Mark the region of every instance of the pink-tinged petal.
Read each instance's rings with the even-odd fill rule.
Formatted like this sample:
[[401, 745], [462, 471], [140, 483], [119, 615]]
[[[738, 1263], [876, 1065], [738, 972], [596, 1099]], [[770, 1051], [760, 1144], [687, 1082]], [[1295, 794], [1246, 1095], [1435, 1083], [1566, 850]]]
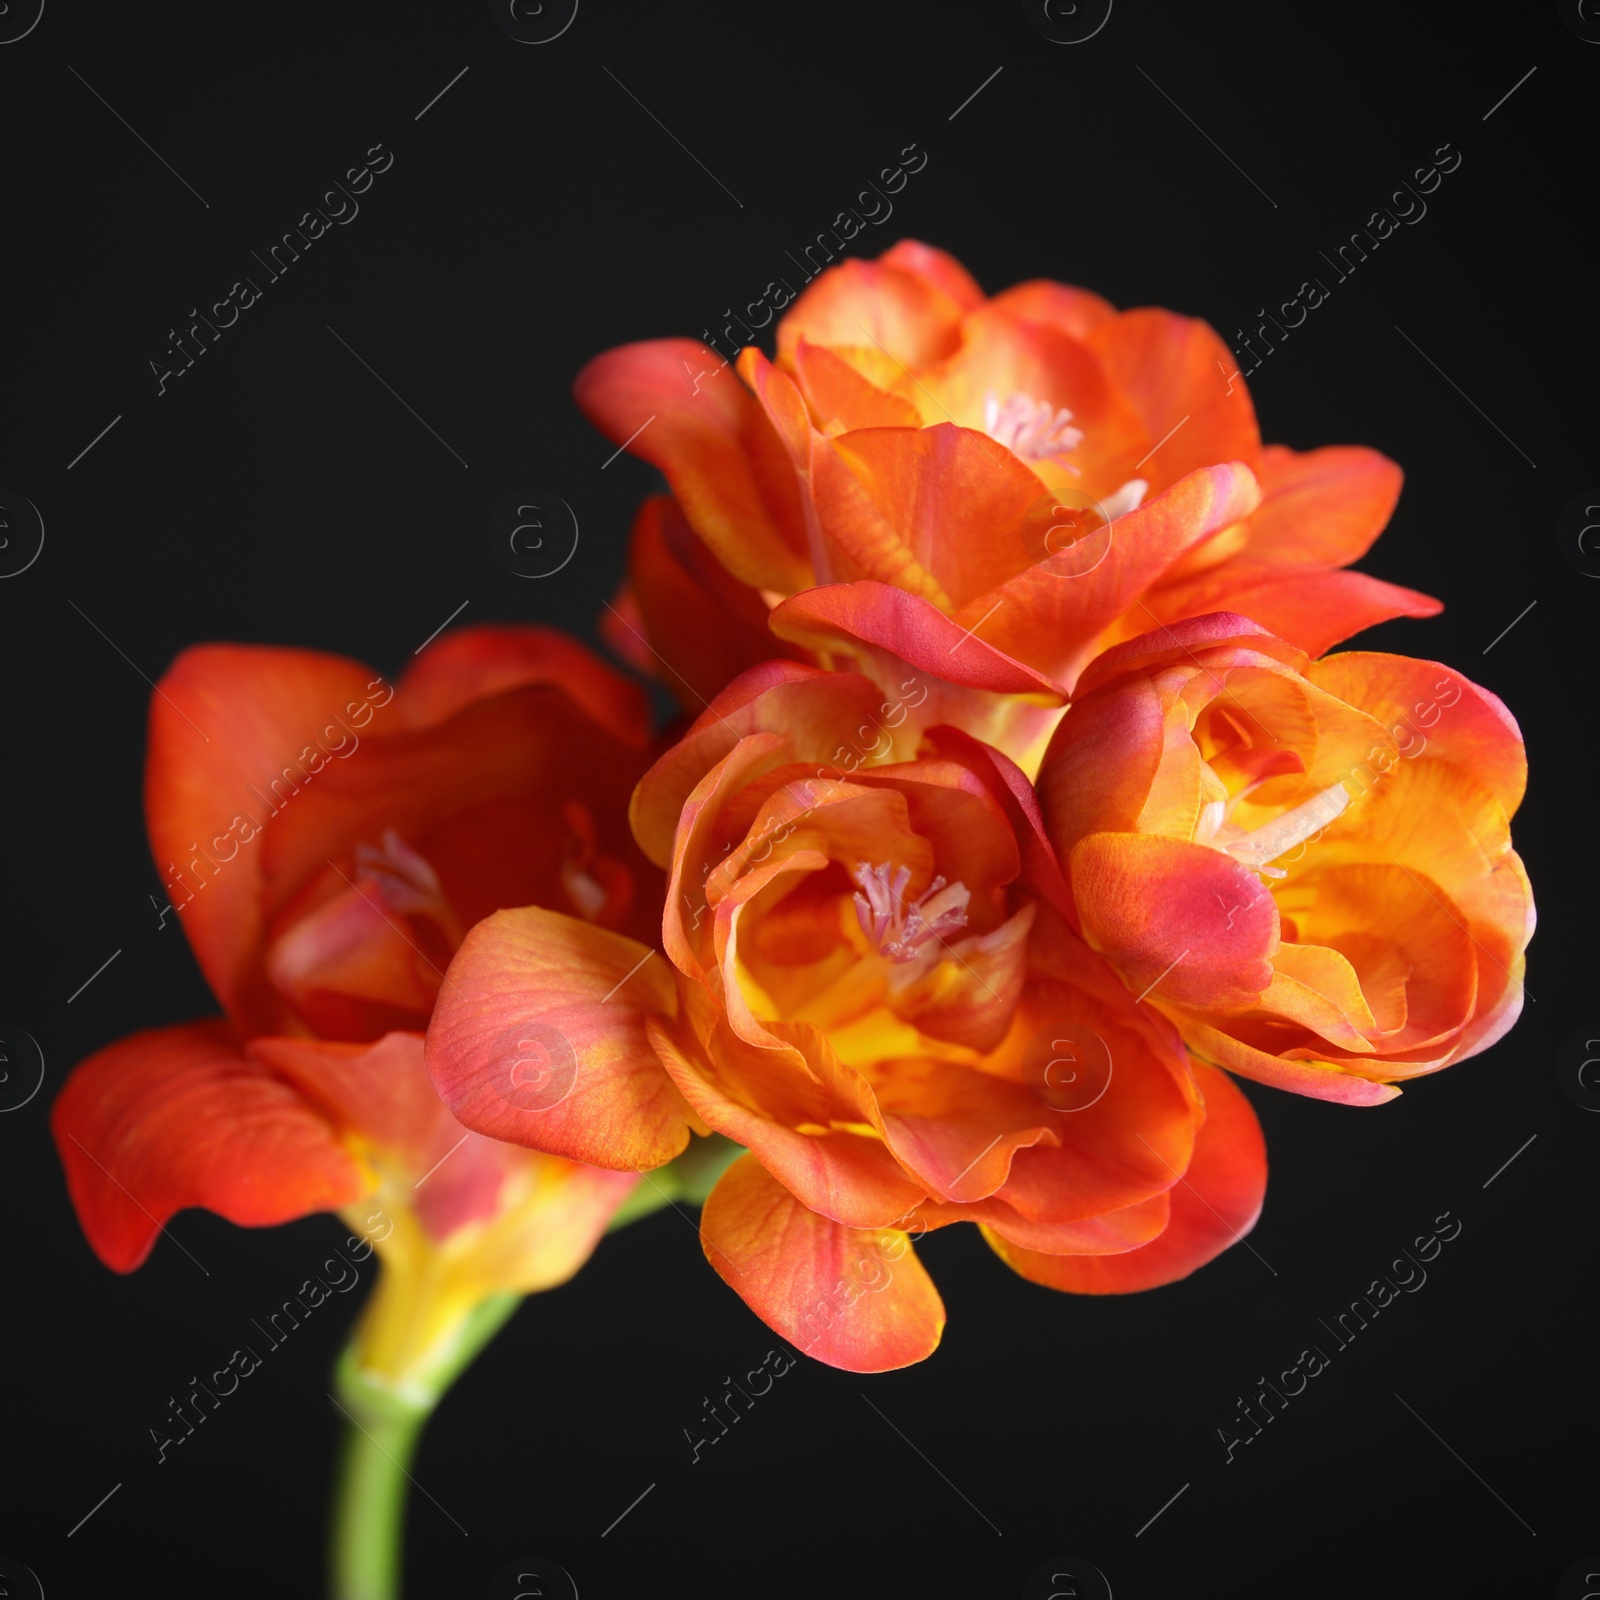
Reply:
[[668, 339], [622, 346], [593, 359], [579, 374], [573, 389], [580, 408], [608, 438], [660, 469], [692, 525], [731, 573], [752, 586], [789, 591], [810, 582], [803, 518], [792, 469], [761, 408], [727, 362], [696, 340]]
[[1164, 619], [1175, 619], [1223, 610], [1245, 614], [1276, 635], [1315, 656], [1370, 626], [1401, 616], [1421, 618], [1439, 614], [1443, 604], [1429, 596], [1358, 572], [1338, 570], [1267, 571], [1231, 561], [1190, 581], [1163, 588], [1150, 598], [1152, 609]]
[[1162, 442], [1140, 471], [1156, 487], [1173, 483], [1190, 472], [1221, 461], [1241, 461], [1252, 468], [1260, 458], [1260, 438], [1251, 401], [1244, 384], [1227, 381], [1236, 366], [1228, 347], [1206, 323], [1156, 308], [1131, 310], [1099, 326], [1087, 340], [1099, 357], [1114, 388], [1131, 398], [1142, 414], [1150, 439]]
[[837, 348], [864, 347], [912, 368], [948, 354], [958, 340], [962, 306], [927, 278], [894, 264], [848, 260], [822, 273], [799, 297], [777, 326], [777, 348], [780, 361], [788, 366], [800, 339]]
[[[1399, 1087], [1358, 1076], [1350, 1063], [1340, 1064], [1324, 1058], [1313, 1060], [1286, 1058], [1259, 1049], [1192, 1019], [1185, 1024], [1185, 1037], [1192, 1050], [1207, 1061], [1253, 1081], [1308, 1097], [1349, 1105], [1364, 1106], [1384, 1104], [1401, 1094]], [[1372, 1070], [1387, 1071], [1387, 1063], [1378, 1062]]]
[[1100, 653], [1082, 674], [1075, 689], [1078, 701], [1124, 675], [1137, 671], [1151, 673], [1168, 664], [1195, 664], [1203, 650], [1244, 649], [1265, 655], [1303, 672], [1307, 664], [1306, 652], [1279, 639], [1250, 618], [1229, 612], [1219, 612], [1159, 625]]
[[1069, 880], [1087, 942], [1109, 960], [1135, 994], [1151, 994], [1157, 1004], [1226, 1013], [1252, 1009], [1272, 979], [1271, 958], [1279, 943], [1278, 914], [1272, 896], [1252, 872], [1217, 849], [1154, 835], [1100, 833], [1086, 836], [1074, 846], [1069, 859]]
[[1103, 630], [1131, 606], [1138, 612], [1139, 597], [1186, 549], [1248, 515], [1257, 502], [1258, 489], [1248, 469], [1235, 462], [1195, 471], [1171, 488], [1005, 582], [992, 593], [969, 602], [954, 615], [962, 626], [982, 627], [984, 637], [997, 648], [1069, 686], [1092, 657]]
[[730, 1166], [705, 1203], [700, 1226], [707, 1259], [759, 1317], [800, 1350], [829, 1365], [858, 1373], [892, 1370], [925, 1359], [937, 1347], [946, 1321], [941, 1299], [903, 1231], [851, 1229], [805, 1208], [749, 1154]]
[[519, 624], [482, 624], [448, 631], [428, 645], [399, 681], [399, 705], [410, 727], [434, 726], [483, 698], [535, 684], [553, 684], [559, 687], [595, 722], [622, 742], [641, 748], [649, 738], [650, 706], [643, 689], [611, 668], [580, 641], [559, 629]]
[[961, 263], [949, 253], [908, 237], [899, 241], [878, 258], [880, 263], [912, 273], [941, 291], [965, 313], [974, 310], [984, 302], [983, 291]]
[[1159, 693], [1148, 679], [1132, 678], [1112, 693], [1091, 694], [1076, 703], [1055, 732], [1040, 769], [1037, 796], [1050, 838], [1057, 850], [1067, 857], [1081, 838], [1096, 832], [1132, 833], [1136, 828], [1163, 759], [1167, 721]]
[[928, 757], [959, 763], [985, 785], [992, 799], [1010, 822], [1020, 852], [1022, 879], [1026, 886], [1070, 922], [1071, 918], [1070, 895], [1057, 855], [1050, 840], [1036, 791], [1023, 771], [1009, 757], [958, 728], [932, 727], [924, 737], [923, 750]]
[[663, 1164], [686, 1148], [693, 1118], [650, 1046], [646, 1023], [676, 1014], [676, 995], [670, 967], [663, 957], [630, 939], [539, 907], [497, 913], [472, 928], [447, 973], [427, 1036], [427, 1066], [441, 1097], [464, 1126], [489, 1136], [613, 1170], [646, 1170]]
[[990, 304], [1024, 320], [1054, 328], [1076, 339], [1086, 339], [1100, 326], [1115, 319], [1118, 314], [1109, 302], [1087, 290], [1042, 279], [1029, 281], [1004, 290], [993, 298]]
[[375, 882], [369, 878], [340, 890], [299, 918], [270, 944], [265, 954], [266, 972], [274, 987], [312, 1030], [327, 1038], [367, 1038], [387, 1027], [425, 1026], [449, 954], [439, 949], [433, 962], [385, 905]]
[[1260, 1215], [1267, 1178], [1266, 1150], [1259, 1124], [1247, 1098], [1222, 1073], [1197, 1062], [1193, 1071], [1205, 1100], [1205, 1120], [1199, 1131], [1190, 1165], [1171, 1191], [1171, 1215], [1166, 1229], [1152, 1241], [1120, 1254], [1074, 1255], [1045, 1254], [1016, 1247], [992, 1229], [984, 1229], [991, 1245], [1006, 1263], [1030, 1281], [1070, 1292], [1097, 1294], [1138, 1292], [1180, 1280], [1212, 1260], [1251, 1231]]
[[1032, 694], [1060, 703], [1061, 690], [1042, 674], [994, 649], [975, 633], [961, 627], [925, 599], [883, 583], [862, 581], [811, 588], [780, 603], [769, 616], [772, 633], [825, 657], [829, 653], [852, 654], [851, 646], [862, 642], [890, 652], [914, 668], [960, 686], [1009, 695]]
[[241, 1053], [237, 1036], [222, 1022], [203, 1022], [139, 1032], [96, 1053], [74, 1070], [52, 1108], [51, 1124], [75, 1209], [91, 1246], [106, 1265], [123, 1273], [142, 1264], [166, 1222], [184, 1207], [206, 1208], [241, 1226], [267, 1226], [353, 1203], [367, 1191], [370, 1180], [334, 1126], [292, 1087]]
[[[370, 725], [399, 720], [397, 711], [383, 709], [396, 692], [367, 667], [349, 659], [315, 652], [252, 646], [202, 645], [183, 651], [163, 677], [151, 701], [145, 791], [147, 826], [156, 867], [175, 902], [188, 885], [193, 898], [179, 905], [179, 916], [205, 977], [224, 1008], [250, 1032], [275, 1031], [282, 1010], [259, 965], [265, 861], [255, 835], [275, 795], [291, 794], [303, 753], [354, 750]], [[210, 867], [199, 861], [199, 852], [224, 861]]]
[[1398, 465], [1374, 450], [1355, 446], [1329, 446], [1301, 454], [1282, 446], [1268, 446], [1263, 452], [1259, 474], [1264, 500], [1250, 519], [1249, 541], [1243, 558], [1250, 563], [1343, 567], [1364, 555], [1389, 521], [1400, 492], [1403, 475]]

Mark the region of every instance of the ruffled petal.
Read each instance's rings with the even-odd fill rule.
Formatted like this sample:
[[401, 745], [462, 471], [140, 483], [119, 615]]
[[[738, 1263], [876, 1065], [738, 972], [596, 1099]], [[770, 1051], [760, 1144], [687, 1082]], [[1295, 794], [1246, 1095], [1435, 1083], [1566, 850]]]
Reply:
[[750, 1154], [731, 1165], [705, 1202], [700, 1229], [707, 1260], [759, 1317], [800, 1350], [831, 1366], [857, 1372], [889, 1371], [925, 1359], [939, 1344], [946, 1318], [941, 1299], [903, 1231], [849, 1228], [807, 1209]]
[[371, 1180], [330, 1119], [264, 1065], [243, 1055], [237, 1035], [222, 1022], [201, 1022], [137, 1033], [92, 1055], [73, 1072], [52, 1108], [51, 1124], [75, 1209], [92, 1248], [107, 1266], [124, 1273], [142, 1264], [167, 1220], [185, 1207], [203, 1207], [241, 1226], [267, 1226], [351, 1204], [367, 1192]]
[[1267, 1175], [1265, 1143], [1256, 1116], [1244, 1095], [1219, 1071], [1197, 1062], [1193, 1069], [1205, 1101], [1205, 1120], [1199, 1131], [1189, 1166], [1170, 1191], [1171, 1209], [1167, 1226], [1154, 1240], [1118, 1254], [1047, 1254], [1017, 1247], [991, 1226], [983, 1230], [991, 1245], [1006, 1263], [1028, 1280], [1068, 1292], [1096, 1294], [1137, 1292], [1177, 1281], [1212, 1260], [1251, 1231], [1262, 1209]]

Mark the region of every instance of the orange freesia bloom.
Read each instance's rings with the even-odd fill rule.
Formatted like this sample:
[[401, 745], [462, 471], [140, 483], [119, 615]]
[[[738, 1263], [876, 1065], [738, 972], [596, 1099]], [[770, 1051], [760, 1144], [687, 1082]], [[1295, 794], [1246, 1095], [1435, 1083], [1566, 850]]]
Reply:
[[1521, 1010], [1524, 949], [1535, 925], [1531, 891], [1508, 829], [1527, 782], [1523, 745], [1515, 722], [1498, 698], [1441, 664], [1355, 651], [1314, 661], [1245, 618], [1224, 614], [1180, 623], [1117, 646], [1088, 669], [1043, 761], [1038, 793], [1047, 828], [1070, 882], [1073, 924], [1127, 983], [1175, 1022], [1195, 1055], [1257, 1081], [1348, 1104], [1378, 1104], [1399, 1094], [1397, 1084], [1481, 1052], [1505, 1033]]
[[[1347, 570], [1383, 529], [1400, 489], [1400, 469], [1369, 448], [1329, 447], [1303, 454], [1261, 442], [1249, 395], [1223, 343], [1205, 323], [1152, 307], [1121, 313], [1088, 291], [1036, 280], [988, 298], [952, 257], [908, 239], [874, 262], [849, 260], [818, 275], [776, 324], [776, 360], [750, 345], [730, 364], [698, 341], [677, 338], [622, 346], [589, 362], [575, 383], [578, 402], [603, 433], [661, 469], [673, 493], [648, 502], [635, 526], [630, 587], [608, 620], [611, 642], [640, 664], [708, 699], [738, 670], [775, 653], [770, 633], [799, 658], [869, 670], [874, 650], [961, 683], [1007, 672], [1057, 708], [1084, 666], [1105, 647], [1159, 624], [1226, 608], [1246, 613], [1313, 654], [1377, 621], [1438, 611], [1431, 598]], [[1021, 759], [1040, 724], [966, 719], [969, 731], [990, 733]]]
[[[446, 635], [428, 647], [394, 688], [355, 661], [301, 650], [206, 645], [184, 652], [162, 679], [151, 705], [146, 801], [151, 847], [198, 960], [227, 1018], [141, 1032], [99, 1051], [71, 1074], [51, 1118], [76, 1212], [97, 1255], [118, 1272], [138, 1267], [175, 1211], [198, 1205], [248, 1227], [336, 1209], [362, 1229], [375, 1208], [389, 1220], [377, 1247], [386, 1267], [362, 1324], [361, 1358], [368, 1372], [400, 1382], [414, 1379], [486, 1296], [549, 1287], [576, 1272], [633, 1182], [627, 1176], [507, 1147], [461, 1128], [438, 1101], [423, 1066], [423, 1034], [450, 958], [469, 926], [501, 905], [536, 901], [583, 929], [653, 927], [661, 882], [628, 835], [624, 800], [645, 763], [646, 707], [638, 691], [577, 644], [544, 628], [476, 627]], [[510, 1092], [525, 1101], [557, 1091], [533, 1078]]]
[[[730, 685], [639, 784], [632, 814], [645, 853], [671, 870], [661, 956], [644, 945], [535, 910], [501, 912], [472, 930], [453, 964], [428, 1033], [427, 1062], [442, 1095], [466, 1126], [596, 1165], [658, 1164], [680, 1149], [691, 1127], [709, 1127], [748, 1147], [704, 1203], [701, 1238], [712, 1265], [771, 1326], [822, 1361], [856, 1371], [885, 1370], [927, 1357], [941, 1338], [944, 1307], [909, 1241], [923, 1230], [969, 1220], [1024, 1277], [1080, 1293], [1137, 1290], [1186, 1275], [1254, 1225], [1266, 1180], [1262, 1139], [1247, 1102], [1225, 1074], [1189, 1061], [1170, 1022], [1137, 1002], [1067, 925], [1068, 898], [1026, 778], [1006, 757], [962, 732], [887, 717], [891, 732], [848, 772], [832, 758], [842, 743], [889, 710], [871, 679], [780, 660], [751, 670]], [[558, 1108], [519, 1110], [501, 1092], [520, 1038], [534, 1030], [571, 1041], [580, 1085]]]

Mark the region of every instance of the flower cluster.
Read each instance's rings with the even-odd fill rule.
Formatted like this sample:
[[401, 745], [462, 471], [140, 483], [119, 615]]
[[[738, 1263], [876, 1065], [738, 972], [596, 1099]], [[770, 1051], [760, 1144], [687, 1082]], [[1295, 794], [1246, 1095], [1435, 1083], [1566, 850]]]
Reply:
[[[229, 1020], [135, 1037], [83, 1066], [56, 1109], [78, 1211], [105, 1260], [133, 1266], [172, 1210], [197, 1203], [249, 1224], [380, 1197], [440, 1319], [496, 1287], [538, 1287], [575, 1270], [630, 1184], [714, 1132], [743, 1149], [703, 1204], [707, 1260], [772, 1328], [821, 1361], [869, 1372], [923, 1360], [939, 1343], [945, 1311], [913, 1242], [927, 1230], [969, 1221], [1017, 1274], [1071, 1293], [1129, 1292], [1176, 1281], [1253, 1227], [1266, 1189], [1264, 1140], [1237, 1078], [1354, 1106], [1383, 1103], [1407, 1081], [1484, 1051], [1517, 1017], [1533, 901], [1508, 830], [1526, 781], [1522, 739], [1502, 703], [1445, 665], [1332, 647], [1379, 620], [1436, 613], [1436, 601], [1350, 569], [1384, 528], [1401, 487], [1398, 467], [1369, 448], [1267, 446], [1225, 346], [1204, 323], [1039, 280], [988, 298], [952, 257], [909, 240], [820, 274], [776, 323], [773, 355], [748, 347], [732, 362], [680, 338], [613, 349], [578, 375], [577, 401], [602, 431], [665, 475], [633, 526], [628, 576], [602, 630], [624, 659], [692, 696], [699, 714], [651, 747], [638, 694], [575, 645], [536, 629], [468, 630], [431, 645], [396, 691], [394, 719], [259, 830], [180, 914]], [[159, 859], [187, 860], [371, 675], [330, 657], [208, 648], [181, 658], [153, 709], [149, 824]], [[227, 725], [230, 741], [205, 751], [171, 713]]]

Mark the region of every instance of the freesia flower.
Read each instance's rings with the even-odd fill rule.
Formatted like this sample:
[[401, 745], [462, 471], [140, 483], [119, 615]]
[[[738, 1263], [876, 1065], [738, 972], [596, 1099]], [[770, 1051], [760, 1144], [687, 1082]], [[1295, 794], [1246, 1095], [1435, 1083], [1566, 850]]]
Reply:
[[[708, 1260], [770, 1325], [820, 1360], [853, 1370], [881, 1370], [924, 1359], [940, 1340], [944, 1307], [909, 1241], [926, 1229], [971, 1220], [1019, 1273], [1060, 1288], [1109, 1293], [1171, 1281], [1210, 1259], [1255, 1222], [1266, 1175], [1260, 1134], [1245, 1099], [1222, 1072], [1190, 1064], [1170, 1023], [1134, 999], [1066, 924], [1067, 894], [1026, 779], [1007, 758], [955, 728], [917, 730], [867, 677], [778, 661], [750, 670], [729, 686], [639, 784], [632, 811], [639, 843], [670, 872], [663, 952], [535, 909], [501, 912], [472, 930], [452, 966], [428, 1033], [428, 1064], [444, 1100], [469, 1128], [597, 1165], [659, 1164], [701, 1125], [748, 1147], [705, 1201], [701, 1233]], [[535, 1029], [570, 1041], [580, 1085], [558, 1107], [518, 1110], [499, 1092], [517, 1039]], [[887, 730], [848, 770], [833, 754], [867, 724]]]
[[[637, 689], [566, 637], [540, 628], [477, 627], [446, 635], [424, 651], [394, 688], [355, 661], [301, 650], [211, 645], [185, 651], [162, 679], [151, 704], [146, 796], [150, 841], [184, 930], [227, 1017], [137, 1033], [96, 1053], [71, 1074], [51, 1117], [73, 1202], [92, 1248], [114, 1270], [137, 1268], [174, 1212], [198, 1205], [248, 1227], [336, 1209], [359, 1229], [379, 1210], [382, 1271], [357, 1342], [366, 1377], [421, 1392], [472, 1312], [490, 1296], [551, 1287], [580, 1267], [634, 1181], [625, 1175], [508, 1147], [461, 1128], [438, 1101], [423, 1066], [422, 1035], [454, 951], [471, 925], [501, 905], [538, 902], [582, 929], [653, 927], [661, 880], [628, 835], [625, 799], [645, 762], [646, 708]], [[560, 1092], [560, 1067], [533, 1046], [506, 1092], [526, 1104]]]
[[[988, 298], [951, 256], [907, 239], [873, 262], [848, 260], [819, 274], [777, 322], [775, 360], [750, 344], [733, 365], [696, 340], [668, 339], [623, 346], [590, 361], [576, 380], [577, 401], [602, 431], [663, 471], [673, 494], [648, 503], [635, 526], [630, 588], [608, 619], [610, 641], [636, 662], [708, 699], [735, 669], [775, 654], [767, 629], [800, 658], [856, 668], [875, 650], [960, 683], [1024, 669], [1055, 707], [1096, 653], [1157, 624], [1227, 608], [1243, 612], [1314, 654], [1378, 620], [1437, 611], [1430, 598], [1349, 570], [1385, 526], [1399, 491], [1400, 469], [1371, 449], [1339, 446], [1302, 453], [1261, 443], [1250, 398], [1224, 344], [1205, 323], [1154, 307], [1121, 312], [1086, 290], [1035, 280]], [[1031, 768], [1038, 718], [1016, 725], [975, 712], [962, 725], [996, 739]]]
[[1507, 1031], [1521, 1009], [1524, 950], [1535, 924], [1530, 887], [1508, 831], [1527, 782], [1523, 744], [1514, 720], [1498, 698], [1442, 664], [1353, 651], [1313, 661], [1246, 618], [1222, 614], [1160, 628], [1111, 650], [1090, 667], [1046, 754], [1038, 784], [1044, 819], [1070, 883], [1073, 923], [1134, 991], [1175, 1021], [1195, 1055], [1260, 1082], [1347, 1104], [1376, 1104], [1395, 1097], [1400, 1083], [1480, 1053]]

